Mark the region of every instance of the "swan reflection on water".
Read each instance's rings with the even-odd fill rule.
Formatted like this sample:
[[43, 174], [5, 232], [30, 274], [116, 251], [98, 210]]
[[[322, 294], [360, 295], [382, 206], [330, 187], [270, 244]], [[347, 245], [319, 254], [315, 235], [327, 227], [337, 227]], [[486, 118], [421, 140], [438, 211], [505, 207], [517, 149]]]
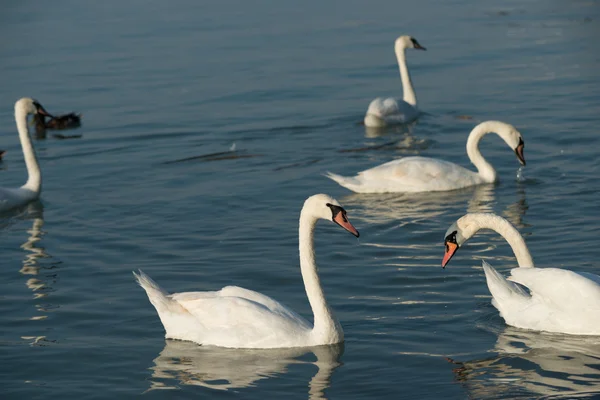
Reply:
[[[42, 270], [47, 268], [42, 261], [51, 257], [40, 244], [45, 232], [43, 229], [44, 223], [43, 210], [43, 206], [38, 200], [22, 208], [15, 216], [4, 221], [4, 223], [10, 225], [21, 220], [32, 220], [31, 228], [26, 231], [28, 236], [25, 242], [20, 246], [25, 252], [25, 253], [19, 273], [26, 277], [25, 285], [33, 292], [33, 299], [37, 302], [34, 304], [37, 314], [32, 316], [28, 319], [35, 321], [45, 320], [48, 316], [48, 312], [54, 307], [48, 303], [46, 298], [52, 289], [51, 284], [55, 279], [55, 275], [46, 275], [41, 273]], [[20, 338], [27, 341], [32, 345], [42, 345], [48, 342], [53, 342], [44, 336], [27, 335]]]
[[46, 282], [38, 277], [40, 270], [40, 259], [49, 257], [45, 251], [45, 249], [38, 244], [46, 233], [42, 230], [44, 224], [43, 213], [43, 206], [38, 202], [29, 204], [22, 215], [22, 219], [32, 219], [32, 227], [26, 231], [29, 235], [27, 239], [20, 247], [26, 251], [22, 266], [19, 272], [26, 276], [33, 276], [26, 281], [27, 287], [34, 291], [34, 298], [40, 298], [48, 295], [42, 291], [46, 286]]
[[463, 361], [451, 360], [455, 366], [453, 370], [457, 381], [463, 384], [467, 389], [471, 398], [480, 399], [518, 397], [518, 395], [552, 396], [552, 398], [566, 398], [600, 396], [600, 336], [582, 336], [555, 334], [523, 330], [508, 327], [499, 335], [493, 351], [498, 355], [480, 360]]
[[463, 189], [445, 192], [409, 193], [367, 194], [351, 194], [342, 199], [347, 208], [354, 211], [355, 218], [373, 224], [379, 224], [394, 221], [399, 221], [408, 219], [412, 222], [423, 222], [437, 224], [439, 216], [443, 215], [458, 204], [467, 203], [467, 212], [491, 212], [495, 201], [494, 184], [486, 184]]
[[[341, 364], [339, 360], [344, 350], [343, 344], [305, 348], [257, 349], [231, 349], [212, 346], [200, 346], [191, 342], [166, 340], [164, 349], [154, 361], [150, 390], [163, 389], [177, 389], [177, 384], [200, 386], [216, 390], [232, 390], [255, 386], [258, 381], [287, 373], [289, 366], [297, 364], [312, 364], [318, 369], [308, 383], [309, 399], [325, 399], [325, 390], [329, 387], [333, 371]], [[312, 357], [316, 357], [316, 361], [305, 361], [305, 356]]]

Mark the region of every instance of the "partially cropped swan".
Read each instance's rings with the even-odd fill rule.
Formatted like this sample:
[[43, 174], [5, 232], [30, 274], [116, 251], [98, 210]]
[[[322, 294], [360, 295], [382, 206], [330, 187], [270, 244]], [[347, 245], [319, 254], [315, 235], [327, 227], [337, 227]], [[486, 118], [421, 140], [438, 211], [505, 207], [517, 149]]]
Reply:
[[27, 125], [27, 115], [33, 114], [49, 115], [41, 105], [36, 101], [30, 98], [22, 98], [15, 103], [15, 118], [27, 170], [28, 174], [28, 179], [26, 183], [19, 188], [0, 188], [0, 211], [8, 210], [23, 205], [38, 198], [41, 191], [41, 173], [37, 159], [32, 144]]
[[383, 127], [389, 125], [407, 123], [413, 121], [418, 117], [419, 113], [417, 105], [417, 99], [412, 84], [406, 61], [405, 50], [411, 48], [422, 50], [427, 50], [419, 44], [416, 39], [405, 35], [397, 38], [395, 42], [395, 51], [400, 71], [403, 88], [403, 99], [387, 98], [376, 98], [370, 104], [364, 119], [365, 126], [370, 127]]
[[359, 233], [346, 218], [346, 212], [335, 199], [323, 194], [319, 194], [307, 198], [300, 214], [299, 236], [300, 266], [307, 296], [314, 315], [313, 325], [291, 310], [267, 296], [253, 291], [234, 286], [227, 286], [219, 291], [178, 293], [169, 295], [141, 271], [139, 275], [134, 273], [139, 283], [146, 291], [150, 301], [156, 309], [166, 331], [166, 338], [192, 341], [200, 344], [234, 348], [272, 348], [312, 346], [338, 343], [343, 342], [343, 330], [327, 304], [317, 271], [313, 246], [314, 227], [319, 219], [331, 220], [357, 237]]
[[358, 173], [355, 177], [346, 177], [329, 172], [325, 175], [344, 187], [358, 193], [416, 192], [453, 190], [475, 185], [494, 182], [498, 179], [495, 169], [484, 159], [479, 150], [479, 143], [483, 136], [489, 133], [497, 133], [515, 153], [521, 164], [525, 165], [524, 152], [524, 141], [519, 131], [511, 125], [500, 121], [487, 121], [479, 124], [470, 133], [466, 144], [467, 155], [478, 171], [474, 172], [453, 163], [438, 159], [417, 156], [413, 157], [404, 157]]
[[[444, 268], [457, 250], [480, 229], [490, 229], [495, 231], [507, 240], [515, 255], [519, 268], [511, 269], [511, 275], [507, 280], [490, 265], [483, 260], [483, 266], [488, 287], [493, 297], [492, 304], [497, 308], [507, 324], [519, 328], [569, 334], [600, 335], [600, 276], [588, 273], [555, 268], [535, 268], [532, 258], [522, 236], [507, 220], [494, 214], [476, 214], [467, 214], [456, 221], [446, 232], [445, 243], [446, 250], [442, 263]], [[529, 293], [520, 286], [512, 282], [520, 284], [529, 289]]]

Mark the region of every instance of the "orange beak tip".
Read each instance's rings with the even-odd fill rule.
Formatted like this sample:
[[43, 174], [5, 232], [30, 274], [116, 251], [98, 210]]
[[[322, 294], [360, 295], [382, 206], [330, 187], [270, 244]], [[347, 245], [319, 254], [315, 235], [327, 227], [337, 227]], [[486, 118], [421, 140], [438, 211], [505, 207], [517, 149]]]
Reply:
[[446, 268], [445, 267], [458, 249], [458, 245], [454, 243], [452, 243], [446, 242], [447, 250], [444, 255], [442, 262], [442, 268]]

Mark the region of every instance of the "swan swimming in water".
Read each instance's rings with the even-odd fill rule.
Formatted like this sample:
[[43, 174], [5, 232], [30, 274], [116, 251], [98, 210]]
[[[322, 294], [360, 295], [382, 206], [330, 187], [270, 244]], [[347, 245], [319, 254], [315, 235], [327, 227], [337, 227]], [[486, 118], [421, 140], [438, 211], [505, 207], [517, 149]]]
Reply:
[[357, 237], [359, 233], [347, 219], [346, 212], [335, 199], [323, 194], [318, 194], [307, 198], [300, 214], [299, 236], [300, 267], [308, 299], [314, 315], [314, 325], [310, 323], [293, 311], [267, 296], [253, 291], [234, 286], [227, 286], [219, 291], [205, 292], [192, 292], [169, 294], [162, 289], [144, 273], [134, 274], [141, 287], [145, 289], [150, 301], [156, 309], [166, 331], [167, 338], [191, 341], [204, 345], [212, 345], [233, 348], [274, 348], [314, 346], [339, 343], [344, 341], [343, 330], [326, 301], [324, 292], [318, 275], [313, 246], [314, 229], [318, 219], [331, 220]]
[[[486, 262], [482, 261], [488, 287], [493, 297], [492, 304], [497, 308], [507, 324], [518, 328], [559, 333], [587, 335], [600, 335], [600, 276], [589, 273], [556, 268], [535, 268], [532, 258], [523, 238], [514, 226], [505, 219], [494, 214], [484, 213], [467, 214], [459, 219], [447, 230], [445, 238], [445, 253], [442, 263], [442, 267], [446, 266], [458, 249], [481, 229], [491, 229], [500, 234], [510, 245], [517, 259], [518, 267], [511, 270], [511, 275], [507, 280]], [[526, 286], [528, 292], [518, 285]]]
[[412, 84], [411, 79], [406, 62], [405, 50], [410, 48], [421, 50], [426, 50], [426, 48], [420, 45], [416, 39], [410, 36], [403, 35], [397, 38], [395, 42], [395, 51], [399, 67], [401, 79], [403, 87], [403, 99], [387, 98], [378, 97], [371, 102], [364, 118], [364, 123], [366, 127], [382, 127], [395, 124], [399, 124], [411, 122], [417, 118], [419, 114], [417, 103], [417, 99]]
[[27, 118], [29, 114], [33, 115], [37, 114], [44, 115], [49, 115], [39, 102], [30, 98], [22, 98], [15, 103], [15, 118], [24, 157], [28, 175], [28, 179], [26, 183], [19, 188], [0, 188], [0, 211], [9, 210], [26, 204], [40, 197], [41, 190], [41, 173], [37, 158], [33, 147], [28, 129]]
[[358, 173], [355, 177], [346, 177], [329, 172], [325, 175], [346, 188], [358, 193], [418, 192], [441, 191], [453, 190], [475, 185], [494, 182], [498, 179], [495, 169], [484, 159], [479, 150], [479, 142], [487, 133], [496, 133], [513, 149], [520, 163], [525, 166], [524, 149], [524, 143], [521, 133], [511, 125], [500, 121], [487, 121], [479, 124], [470, 133], [466, 144], [467, 155], [478, 171], [474, 172], [453, 163], [439, 159], [417, 156], [400, 158]]

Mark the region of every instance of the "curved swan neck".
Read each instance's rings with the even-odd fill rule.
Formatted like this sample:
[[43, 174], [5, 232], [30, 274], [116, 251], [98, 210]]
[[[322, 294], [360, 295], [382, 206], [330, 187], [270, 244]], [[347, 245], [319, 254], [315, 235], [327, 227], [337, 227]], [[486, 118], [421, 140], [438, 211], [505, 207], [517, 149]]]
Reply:
[[341, 327], [333, 314], [326, 301], [325, 296], [318, 273], [318, 269], [316, 265], [313, 245], [314, 241], [314, 229], [318, 219], [312, 215], [303, 208], [300, 216], [299, 235], [299, 246], [301, 271], [307, 296], [314, 316], [314, 325], [312, 334], [320, 338], [324, 338], [330, 336], [343, 337]]
[[28, 173], [28, 180], [21, 188], [30, 190], [36, 193], [40, 193], [41, 189], [41, 173], [35, 152], [31, 140], [28, 130], [27, 121], [27, 112], [21, 107], [15, 107], [15, 118], [26, 166]]
[[497, 175], [495, 170], [490, 163], [488, 163], [482, 155], [479, 149], [479, 142], [481, 141], [482, 137], [489, 133], [496, 132], [499, 128], [494, 121], [487, 121], [476, 126], [471, 132], [468, 138], [466, 146], [467, 155], [472, 163], [477, 169], [480, 176], [487, 183], [491, 183], [496, 181]]
[[463, 234], [467, 239], [474, 235], [479, 229], [489, 229], [493, 230], [502, 236], [507, 241], [514, 253], [520, 268], [533, 268], [534, 264], [531, 255], [523, 238], [516, 228], [509, 222], [505, 219], [494, 214], [469, 214], [465, 217], [471, 219], [475, 222], [470, 224], [468, 229], [463, 230]]
[[417, 99], [413, 88], [411, 79], [406, 62], [405, 52], [404, 48], [396, 50], [396, 55], [399, 67], [400, 73], [403, 89], [403, 100], [408, 103], [416, 107], [417, 105]]

